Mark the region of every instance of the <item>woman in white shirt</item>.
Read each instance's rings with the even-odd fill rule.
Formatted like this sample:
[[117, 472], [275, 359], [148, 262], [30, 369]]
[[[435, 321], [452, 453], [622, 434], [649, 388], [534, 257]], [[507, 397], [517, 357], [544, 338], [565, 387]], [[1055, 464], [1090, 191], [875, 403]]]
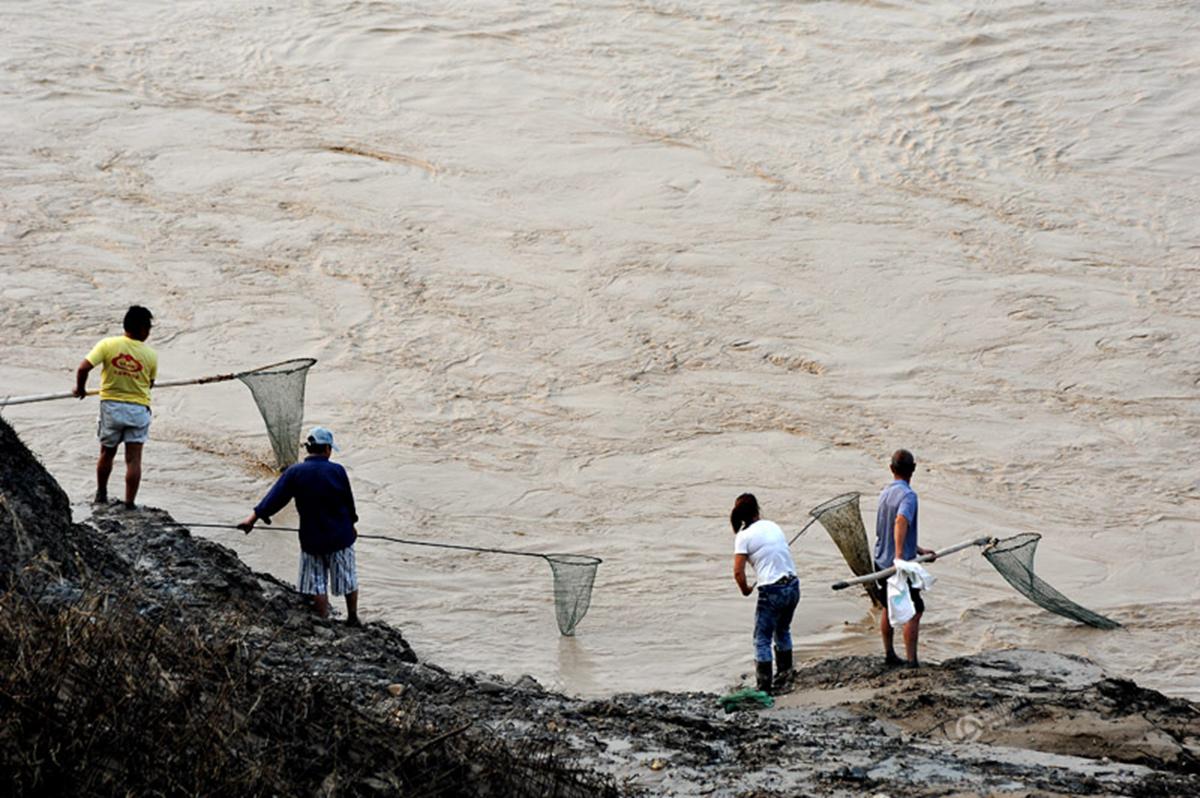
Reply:
[[[759, 505], [754, 495], [745, 492], [736, 499], [730, 518], [735, 536], [733, 569], [735, 581], [744, 596], [749, 596], [754, 589], [747, 581], [745, 569], [747, 560], [755, 571], [758, 593], [754, 634], [756, 661], [756, 680], [758, 689], [769, 692], [786, 687], [794, 677], [790, 626], [800, 595], [798, 578], [786, 537], [777, 524], [760, 518]], [[772, 679], [772, 640], [775, 644], [776, 676]]]

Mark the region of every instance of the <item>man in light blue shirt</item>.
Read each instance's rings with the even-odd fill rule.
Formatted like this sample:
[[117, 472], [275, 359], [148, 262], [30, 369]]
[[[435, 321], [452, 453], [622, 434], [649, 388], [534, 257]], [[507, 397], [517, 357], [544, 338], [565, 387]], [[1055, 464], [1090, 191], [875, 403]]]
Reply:
[[[874, 555], [876, 567], [881, 570], [891, 567], [896, 559], [911, 560], [918, 556], [934, 553], [918, 544], [918, 496], [909, 483], [916, 467], [912, 452], [901, 448], [893, 453], [890, 466], [894, 481], [884, 488], [879, 497], [876, 522], [876, 540]], [[924, 610], [924, 603], [919, 590], [913, 589], [911, 593], [916, 613], [903, 629], [908, 667], [918, 667], [917, 651], [920, 619]], [[887, 664], [893, 666], [905, 664], [896, 654], [893, 641], [894, 635], [886, 606], [881, 616], [881, 632]]]

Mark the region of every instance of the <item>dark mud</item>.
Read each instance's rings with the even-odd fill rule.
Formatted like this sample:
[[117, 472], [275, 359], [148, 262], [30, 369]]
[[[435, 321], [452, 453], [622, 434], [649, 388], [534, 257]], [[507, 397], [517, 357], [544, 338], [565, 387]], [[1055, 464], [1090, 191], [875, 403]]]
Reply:
[[[1016, 651], [984, 653], [910, 671], [889, 671], [872, 658], [829, 660], [801, 671], [794, 691], [770, 710], [724, 714], [711, 694], [651, 693], [584, 701], [546, 691], [529, 677], [514, 681], [482, 674], [458, 674], [419, 661], [399, 630], [378, 622], [358, 629], [313, 617], [291, 586], [247, 568], [230, 550], [191, 534], [160, 510], [102, 508], [82, 524], [71, 524], [66, 497], [1, 420], [0, 441], [10, 455], [0, 469], [0, 574], [8, 594], [35, 595], [39, 607], [74, 606], [101, 584], [114, 589], [137, 617], [237, 643], [249, 672], [304, 693], [315, 683], [329, 685], [348, 712], [369, 720], [369, 735], [355, 765], [332, 747], [310, 754], [309, 780], [324, 794], [421, 794], [403, 775], [416, 750], [453, 763], [443, 794], [664, 794], [739, 796], [804, 795], [1100, 795], [1163, 796], [1200, 794], [1200, 709], [1103, 673], [1086, 660], [1044, 652]], [[1, 715], [0, 742], [12, 732], [12, 706]], [[169, 749], [170, 739], [148, 742]]]

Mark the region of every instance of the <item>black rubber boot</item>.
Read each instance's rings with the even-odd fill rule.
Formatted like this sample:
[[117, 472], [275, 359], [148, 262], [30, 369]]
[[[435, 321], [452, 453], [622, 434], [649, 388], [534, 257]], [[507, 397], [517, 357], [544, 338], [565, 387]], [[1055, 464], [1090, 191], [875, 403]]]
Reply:
[[785, 650], [775, 649], [776, 673], [773, 684], [773, 688], [777, 692], [790, 690], [794, 681], [795, 675], [793, 668], [793, 650]]
[[773, 686], [772, 681], [772, 661], [756, 661], [756, 675], [757, 689], [770, 694]]

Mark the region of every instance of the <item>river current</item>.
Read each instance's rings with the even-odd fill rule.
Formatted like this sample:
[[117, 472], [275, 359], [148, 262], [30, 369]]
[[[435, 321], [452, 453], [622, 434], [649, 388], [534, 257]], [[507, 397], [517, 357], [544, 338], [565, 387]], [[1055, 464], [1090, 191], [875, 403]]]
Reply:
[[[359, 500], [360, 532], [534, 552], [563, 551], [602, 556], [591, 611], [572, 639], [557, 634], [549, 569], [535, 559], [360, 542], [363, 617], [399, 624], [420, 656], [452, 669], [533, 675], [549, 686], [585, 695], [647, 689], [725, 689], [750, 669], [753, 604], [733, 587], [728, 510], [749, 489], [789, 535], [803, 526], [809, 508], [843, 491], [860, 490], [869, 527], [892, 448], [915, 451], [923, 545], [1039, 531], [1038, 574], [1070, 597], [1125, 624], [1112, 633], [1078, 626], [1027, 603], [974, 551], [937, 563], [921, 643], [931, 661], [994, 647], [1033, 646], [1089, 656], [1108, 669], [1170, 693], [1200, 699], [1200, 468], [1200, 364], [1200, 13], [1193, 2], [680, 2], [69, 2], [33, 0], [0, 5], [0, 391], [15, 395], [70, 389], [75, 364], [134, 301], [154, 310], [161, 379], [201, 376], [311, 355], [305, 421], [334, 429]], [[141, 499], [183, 520], [235, 523], [271, 485], [267, 437], [246, 389], [227, 384], [158, 390]], [[829, 590], [847, 571], [828, 537], [815, 526], [793, 546], [804, 592], [793, 630], [799, 659], [878, 651], [875, 621], [862, 595]], [[85, 512], [93, 488], [95, 403], [26, 404], [3, 412]], [[255, 566], [294, 580], [295, 538], [267, 531], [210, 533]]]

